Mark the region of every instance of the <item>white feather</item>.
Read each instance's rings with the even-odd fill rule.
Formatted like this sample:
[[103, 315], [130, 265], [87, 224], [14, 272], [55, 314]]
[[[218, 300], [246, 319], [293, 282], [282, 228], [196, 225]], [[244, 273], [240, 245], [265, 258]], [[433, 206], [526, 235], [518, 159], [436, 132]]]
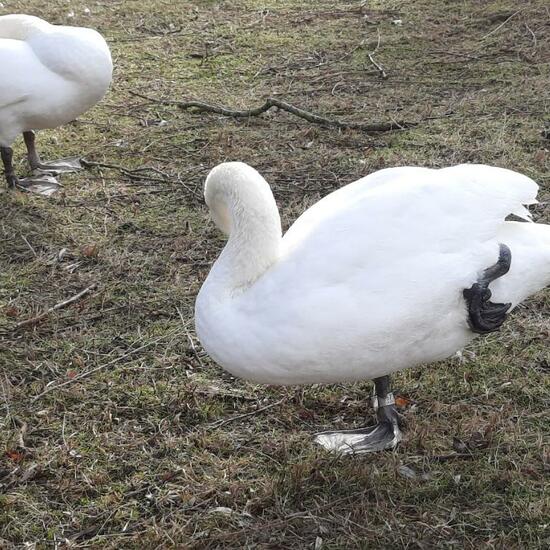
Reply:
[[25, 15], [0, 15], [0, 146], [8, 147], [21, 132], [57, 127], [74, 119], [97, 103], [104, 95], [111, 81], [112, 73], [112, 62], [108, 46], [100, 34], [92, 29], [52, 25], [36, 17]]
[[373, 378], [415, 365], [448, 357], [468, 343], [474, 336], [467, 324], [467, 314], [462, 292], [476, 281], [480, 273], [498, 260], [500, 241], [512, 249], [512, 267], [509, 273], [491, 285], [496, 301], [516, 303], [550, 283], [550, 227], [545, 225], [504, 221], [511, 212], [522, 212], [523, 205], [534, 203], [538, 187], [532, 180], [513, 171], [481, 165], [462, 165], [438, 170], [410, 167], [394, 168], [376, 172], [329, 195], [304, 212], [281, 239], [279, 215], [268, 184], [253, 168], [241, 163], [226, 163], [215, 168], [206, 179], [206, 199], [215, 220], [230, 234], [229, 241], [201, 289], [196, 302], [196, 330], [205, 349], [222, 366], [237, 376], [269, 384], [328, 383]]

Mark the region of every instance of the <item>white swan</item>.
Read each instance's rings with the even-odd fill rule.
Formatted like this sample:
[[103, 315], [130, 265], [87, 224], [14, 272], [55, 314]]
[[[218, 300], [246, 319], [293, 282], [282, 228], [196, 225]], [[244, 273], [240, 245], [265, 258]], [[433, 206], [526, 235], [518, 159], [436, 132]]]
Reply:
[[13, 168], [11, 145], [19, 134], [23, 134], [28, 152], [28, 160], [33, 170], [41, 169], [52, 174], [77, 168], [76, 163], [42, 163], [35, 149], [33, 131], [57, 127], [71, 121], [92, 107], [103, 97], [109, 86], [112, 76], [112, 62], [109, 49], [103, 37], [92, 29], [52, 25], [37, 17], [25, 15], [0, 15], [0, 150], [8, 186], [13, 187], [19, 183]]
[[530, 214], [523, 205], [535, 203], [538, 186], [529, 178], [509, 170], [481, 165], [462, 165], [441, 169], [406, 167], [381, 170], [331, 193], [305, 212], [281, 238], [280, 216], [269, 185], [257, 171], [244, 163], [224, 163], [211, 170], [205, 185], [205, 199], [215, 223], [230, 237], [197, 296], [195, 316], [196, 332], [204, 348], [217, 363], [238, 377], [269, 384], [329, 383], [367, 379], [375, 379], [379, 422], [377, 427], [345, 432], [327, 432], [316, 437], [325, 447], [344, 452], [364, 452], [394, 446], [401, 437], [387, 375], [398, 370], [448, 357], [464, 347], [477, 333], [499, 329], [509, 308], [550, 283], [550, 225], [504, 221], [511, 212], [530, 222]]

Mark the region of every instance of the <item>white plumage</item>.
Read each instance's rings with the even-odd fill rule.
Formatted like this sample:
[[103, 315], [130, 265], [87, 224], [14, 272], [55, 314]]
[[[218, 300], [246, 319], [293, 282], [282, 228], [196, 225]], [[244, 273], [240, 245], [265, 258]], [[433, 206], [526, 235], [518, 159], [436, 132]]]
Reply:
[[524, 205], [535, 203], [538, 186], [529, 178], [509, 170], [481, 165], [462, 165], [441, 169], [405, 167], [382, 170], [333, 192], [306, 211], [281, 238], [280, 217], [269, 186], [257, 171], [243, 163], [225, 163], [213, 169], [206, 180], [205, 197], [215, 222], [229, 235], [229, 240], [200, 291], [196, 303], [196, 331], [205, 349], [218, 364], [237, 376], [257, 382], [273, 384], [330, 383], [379, 377], [411, 366], [448, 357], [466, 345], [474, 336], [467, 322], [468, 315], [463, 294], [499, 256], [499, 242], [509, 247], [513, 256], [510, 272], [490, 284], [494, 301], [515, 304], [550, 283], [550, 226], [525, 222], [504, 221], [511, 212], [530, 220]]
[[92, 29], [52, 25], [37, 17], [25, 15], [0, 15], [0, 147], [9, 148], [18, 135], [30, 131], [57, 127], [71, 121], [92, 107], [103, 97], [109, 86], [112, 75], [112, 62], [109, 48], [101, 35]]

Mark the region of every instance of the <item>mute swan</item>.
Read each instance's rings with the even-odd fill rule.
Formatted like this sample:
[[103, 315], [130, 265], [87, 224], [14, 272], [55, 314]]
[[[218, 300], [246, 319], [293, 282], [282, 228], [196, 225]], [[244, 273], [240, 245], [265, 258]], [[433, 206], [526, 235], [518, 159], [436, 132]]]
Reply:
[[33, 171], [41, 170], [51, 174], [78, 169], [80, 165], [74, 162], [42, 163], [36, 151], [34, 130], [58, 127], [76, 118], [97, 103], [104, 95], [111, 81], [112, 73], [112, 62], [109, 49], [103, 37], [92, 29], [52, 25], [37, 17], [26, 15], [0, 15], [0, 151], [8, 187], [14, 187], [18, 184], [33, 183], [41, 178], [19, 182], [12, 163], [13, 153], [11, 146], [17, 135], [23, 134], [28, 153], [28, 161]]
[[215, 224], [230, 237], [197, 296], [195, 314], [196, 332], [204, 348], [217, 363], [236, 376], [260, 383], [277, 384], [329, 383], [375, 379], [378, 425], [371, 429], [319, 433], [315, 440], [326, 448], [345, 453], [374, 451], [395, 446], [402, 437], [388, 375], [401, 369], [449, 357], [470, 342], [475, 334], [498, 330], [510, 308], [550, 283], [550, 225], [505, 221], [510, 212], [530, 222], [530, 214], [523, 205], [535, 203], [538, 186], [530, 178], [506, 169], [479, 165], [462, 165], [440, 169], [403, 167], [381, 170], [331, 193], [302, 214], [282, 238], [279, 213], [269, 185], [256, 170], [240, 162], [220, 164], [209, 173], [205, 185], [205, 199]]

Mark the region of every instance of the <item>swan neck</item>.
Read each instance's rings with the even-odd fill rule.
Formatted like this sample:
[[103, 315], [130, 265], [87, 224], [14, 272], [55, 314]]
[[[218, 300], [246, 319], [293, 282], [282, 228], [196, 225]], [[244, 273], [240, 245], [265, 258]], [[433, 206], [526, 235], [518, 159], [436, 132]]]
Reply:
[[209, 189], [209, 204], [212, 216], [220, 228], [229, 234], [229, 239], [220, 256], [214, 265], [207, 280], [208, 285], [217, 287], [217, 293], [229, 296], [241, 293], [246, 290], [277, 262], [280, 254], [282, 231], [279, 213], [271, 191], [267, 183], [255, 172], [249, 177], [241, 177], [232, 185], [220, 185], [217, 190]]
[[247, 223], [237, 223], [234, 229], [231, 233], [228, 241], [212, 270], [211, 277], [219, 283], [226, 295], [234, 295], [245, 291], [269, 269], [277, 260], [279, 256], [281, 234], [277, 231], [276, 224], [267, 227], [259, 220], [247, 220]]

